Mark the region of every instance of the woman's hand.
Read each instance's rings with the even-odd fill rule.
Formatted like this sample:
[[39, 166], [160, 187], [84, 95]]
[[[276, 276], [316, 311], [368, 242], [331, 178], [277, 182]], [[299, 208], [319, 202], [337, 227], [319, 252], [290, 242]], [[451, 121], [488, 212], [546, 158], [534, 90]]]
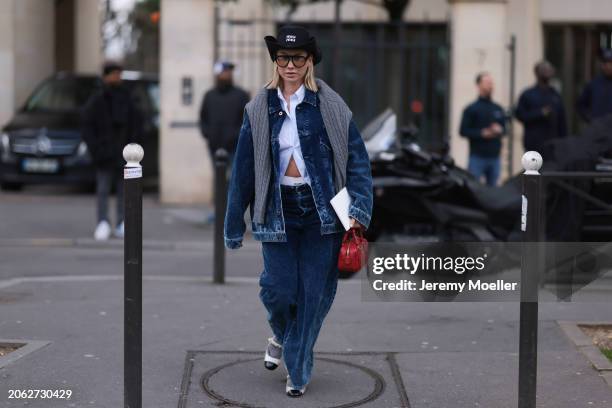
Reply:
[[349, 217], [350, 219], [350, 228], [363, 228], [363, 226], [355, 219], [351, 217]]

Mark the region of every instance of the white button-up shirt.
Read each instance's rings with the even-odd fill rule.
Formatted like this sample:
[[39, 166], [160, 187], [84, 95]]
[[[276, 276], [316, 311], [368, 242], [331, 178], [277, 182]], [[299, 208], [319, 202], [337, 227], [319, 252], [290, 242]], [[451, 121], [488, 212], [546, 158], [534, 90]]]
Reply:
[[310, 178], [308, 175], [302, 154], [297, 127], [296, 114], [296, 107], [303, 101], [305, 94], [305, 88], [303, 83], [298, 90], [290, 96], [290, 106], [287, 110], [287, 104], [280, 88], [277, 88], [277, 93], [286, 116], [280, 131], [279, 137], [280, 151], [279, 149], [280, 163], [280, 179], [284, 176], [292, 156], [296, 163], [298, 169], [305, 182], [310, 184]]

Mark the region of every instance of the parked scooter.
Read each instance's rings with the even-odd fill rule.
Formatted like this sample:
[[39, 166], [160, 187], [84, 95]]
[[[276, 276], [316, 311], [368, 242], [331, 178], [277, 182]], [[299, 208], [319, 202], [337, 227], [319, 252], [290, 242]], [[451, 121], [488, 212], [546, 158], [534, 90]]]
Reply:
[[[363, 129], [363, 135], [371, 162], [374, 192], [374, 207], [371, 226], [367, 232], [368, 239], [376, 241], [382, 236], [398, 234], [417, 240], [440, 241], [516, 241], [520, 239], [521, 186], [519, 173], [500, 186], [492, 187], [481, 184], [467, 171], [455, 165], [454, 160], [446, 154], [438, 154], [424, 151], [416, 141], [416, 128], [397, 129], [395, 114], [388, 108]], [[548, 183], [544, 205], [546, 220], [546, 238], [550, 241], [612, 241], [612, 179], [603, 177], [588, 180]], [[550, 141], [543, 146], [544, 166], [541, 173], [550, 171], [565, 172], [569, 171], [612, 172], [612, 115], [608, 115], [587, 127], [580, 135]], [[570, 221], [566, 214], [573, 214]]]
[[388, 109], [363, 130], [366, 147], [370, 156], [373, 180], [374, 202], [372, 221], [366, 234], [369, 240], [397, 240], [400, 235], [403, 240], [436, 242], [453, 241], [506, 241], [519, 239], [521, 201], [520, 188], [515, 179], [500, 187], [491, 187], [480, 184], [471, 174], [456, 165], [450, 156], [427, 152], [414, 141], [414, 129], [396, 130], [395, 115]]

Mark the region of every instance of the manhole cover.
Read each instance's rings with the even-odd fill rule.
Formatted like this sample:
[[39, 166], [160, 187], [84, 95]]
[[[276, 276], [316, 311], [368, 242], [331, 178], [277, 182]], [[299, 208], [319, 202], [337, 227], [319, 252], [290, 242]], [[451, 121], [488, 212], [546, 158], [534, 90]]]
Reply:
[[396, 367], [393, 353], [315, 353], [315, 358], [312, 378], [306, 393], [303, 397], [295, 399], [287, 397], [284, 392], [286, 377], [286, 371], [282, 365], [273, 371], [266, 370], [263, 366], [262, 352], [198, 351], [190, 351], [187, 356], [186, 367], [179, 404], [179, 408], [210, 406], [218, 407], [271, 408], [279, 407], [286, 408], [316, 407], [325, 408], [347, 408], [367, 405], [369, 407], [409, 407], [408, 400]]

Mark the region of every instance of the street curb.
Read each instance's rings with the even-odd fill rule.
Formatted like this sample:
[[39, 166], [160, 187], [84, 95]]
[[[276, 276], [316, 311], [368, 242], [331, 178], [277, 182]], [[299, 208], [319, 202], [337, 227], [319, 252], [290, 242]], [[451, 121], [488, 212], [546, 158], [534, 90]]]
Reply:
[[[120, 239], [113, 239], [106, 241], [97, 241], [92, 238], [76, 238], [72, 239], [62, 238], [35, 238], [33, 239], [0, 239], [0, 247], [58, 247], [62, 248], [71, 247], [90, 249], [113, 249], [124, 250], [124, 241]], [[143, 250], [176, 251], [212, 251], [215, 243], [209, 240], [205, 241], [174, 241], [152, 240], [143, 240]], [[248, 241], [244, 240], [242, 249], [249, 251], [259, 250], [260, 248], [257, 241]], [[226, 253], [235, 253], [240, 251], [225, 249]]]
[[22, 344], [22, 346], [4, 356], [0, 357], [0, 369], [35, 351], [46, 346], [52, 342], [48, 341], [29, 340], [21, 339], [0, 339], [0, 346], [11, 346], [18, 345]]
[[576, 347], [587, 359], [608, 385], [612, 389], [612, 363], [594, 344], [591, 338], [580, 329], [579, 325], [589, 326], [590, 325], [611, 325], [611, 322], [585, 321], [576, 322], [572, 321], [556, 321], [562, 330], [569, 339]]
[[[125, 280], [123, 274], [115, 275], [69, 275], [41, 276], [14, 278], [0, 280], [0, 290], [24, 283], [36, 283], [45, 282], [50, 283], [73, 282], [92, 282], [121, 281]], [[142, 277], [142, 281], [170, 282], [188, 282], [209, 284], [214, 285], [222, 288], [224, 284], [218, 284], [214, 282], [212, 277], [204, 277], [173, 275], [146, 275]], [[225, 284], [232, 284], [236, 283], [257, 285], [259, 282], [259, 277], [238, 277], [225, 277]], [[339, 285], [352, 284], [361, 284], [360, 279], [344, 279], [338, 281]]]

